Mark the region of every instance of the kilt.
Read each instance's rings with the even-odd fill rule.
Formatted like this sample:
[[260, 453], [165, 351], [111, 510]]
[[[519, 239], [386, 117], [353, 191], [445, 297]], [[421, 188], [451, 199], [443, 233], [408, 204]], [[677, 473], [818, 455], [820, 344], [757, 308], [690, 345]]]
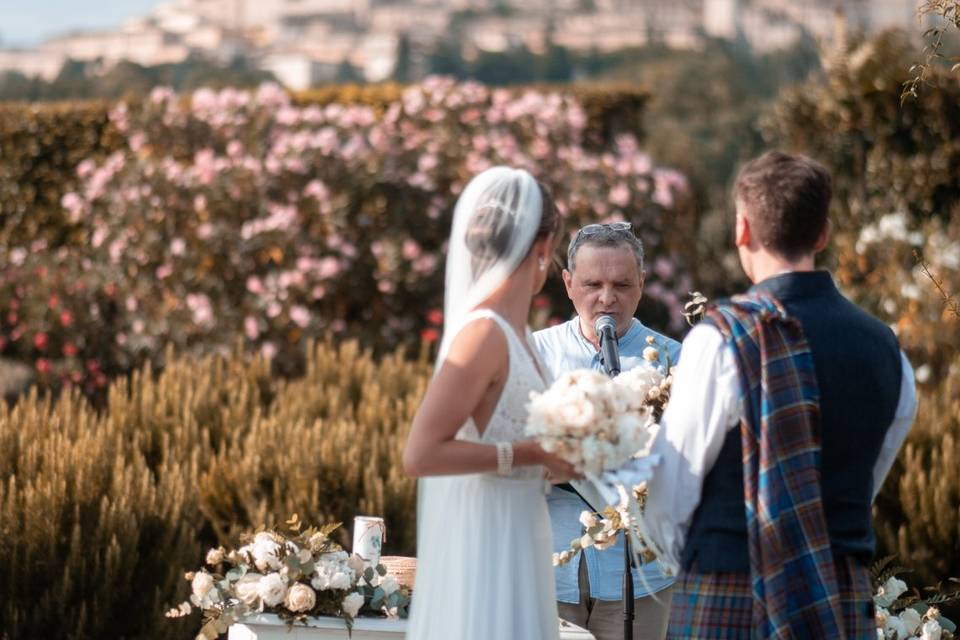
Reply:
[[[682, 570], [674, 586], [667, 638], [692, 640], [703, 639], [752, 640], [754, 630], [751, 618], [753, 600], [749, 573], [697, 573], [695, 562], [689, 572]], [[848, 556], [835, 561], [836, 570], [847, 640], [876, 640], [876, 629], [872, 589], [868, 570], [858, 561]]]

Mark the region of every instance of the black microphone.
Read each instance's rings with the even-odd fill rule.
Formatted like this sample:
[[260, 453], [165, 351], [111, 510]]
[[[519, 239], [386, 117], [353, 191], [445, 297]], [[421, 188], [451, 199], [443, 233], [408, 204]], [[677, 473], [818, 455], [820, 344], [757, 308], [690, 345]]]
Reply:
[[595, 321], [595, 330], [599, 340], [603, 367], [608, 376], [613, 377], [617, 376], [621, 371], [618, 345], [618, 341], [616, 333], [616, 322], [613, 317], [606, 315], [602, 315]]

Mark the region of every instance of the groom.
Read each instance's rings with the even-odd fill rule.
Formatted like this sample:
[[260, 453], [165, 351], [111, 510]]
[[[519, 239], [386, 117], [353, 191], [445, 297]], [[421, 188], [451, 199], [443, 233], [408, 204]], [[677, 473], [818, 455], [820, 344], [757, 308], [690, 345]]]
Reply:
[[747, 293], [709, 309], [705, 320], [690, 331], [683, 344], [684, 357], [675, 371], [672, 396], [653, 449], [663, 457], [650, 482], [645, 514], [651, 536], [670, 564], [679, 565], [668, 634], [670, 638], [872, 638], [876, 635], [868, 564], [875, 549], [870, 508], [912, 423], [916, 408], [913, 372], [890, 328], [854, 305], [838, 291], [829, 272], [814, 269], [814, 256], [828, 245], [831, 178], [823, 166], [803, 156], [771, 152], [746, 164], [736, 180], [736, 245], [742, 267], [754, 285]]
[[[579, 230], [568, 248], [568, 269], [562, 273], [567, 292], [578, 314], [571, 321], [534, 333], [536, 346], [551, 374], [556, 377], [568, 371], [585, 368], [602, 370], [595, 322], [600, 315], [610, 315], [616, 320], [621, 366], [624, 371], [645, 363], [641, 355], [651, 337], [665, 360], [668, 353], [671, 365], [679, 357], [679, 343], [644, 326], [634, 315], [642, 295], [644, 278], [642, 245], [627, 222], [601, 225], [589, 225]], [[624, 560], [623, 542], [601, 552], [588, 547], [576, 561], [556, 568], [556, 587], [560, 617], [589, 630], [599, 640], [621, 640], [623, 636], [622, 584]], [[672, 579], [664, 575], [657, 562], [642, 565], [645, 587], [636, 568], [633, 573], [635, 599], [634, 640], [663, 639], [668, 617]], [[555, 551], [568, 550], [570, 541], [583, 535], [578, 516], [590, 507], [567, 485], [559, 485], [548, 496]]]

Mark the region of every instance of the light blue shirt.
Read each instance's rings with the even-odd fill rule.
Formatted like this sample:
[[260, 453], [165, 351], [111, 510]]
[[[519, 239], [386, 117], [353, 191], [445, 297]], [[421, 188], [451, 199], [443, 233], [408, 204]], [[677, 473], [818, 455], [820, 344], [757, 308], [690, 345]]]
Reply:
[[[602, 370], [600, 353], [581, 333], [578, 316], [570, 321], [533, 333], [535, 345], [552, 377], [577, 369], [589, 369]], [[591, 598], [612, 601], [621, 600], [624, 553], [622, 541], [601, 552], [592, 547], [583, 551], [583, 560], [587, 563]], [[584, 531], [579, 521], [580, 513], [590, 507], [576, 495], [555, 487], [547, 497], [550, 512], [555, 552], [566, 550], [573, 539], [581, 537]], [[644, 363], [642, 352], [647, 346], [647, 336], [653, 336], [654, 346], [668, 353], [671, 367], [678, 361], [681, 344], [646, 327], [638, 319], [633, 319], [633, 325], [619, 341], [620, 368], [625, 371]], [[664, 575], [656, 560], [633, 570], [634, 592], [637, 598], [661, 591], [673, 584], [674, 578]], [[557, 600], [567, 603], [578, 603], [580, 598], [578, 579], [578, 564], [576, 560], [555, 568]], [[639, 576], [640, 570], [649, 588], [645, 587]]]

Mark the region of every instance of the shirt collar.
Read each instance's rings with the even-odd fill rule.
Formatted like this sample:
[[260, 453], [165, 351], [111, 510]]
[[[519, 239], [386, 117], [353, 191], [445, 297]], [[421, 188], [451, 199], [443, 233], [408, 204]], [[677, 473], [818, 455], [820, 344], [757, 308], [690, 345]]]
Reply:
[[[618, 339], [618, 345], [625, 347], [631, 343], [642, 333], [643, 327], [642, 323], [635, 317], [631, 319], [631, 326], [623, 336]], [[571, 321], [574, 325], [573, 330], [574, 334], [581, 345], [593, 352], [598, 352], [594, 346], [583, 334], [579, 316], [575, 316]]]

